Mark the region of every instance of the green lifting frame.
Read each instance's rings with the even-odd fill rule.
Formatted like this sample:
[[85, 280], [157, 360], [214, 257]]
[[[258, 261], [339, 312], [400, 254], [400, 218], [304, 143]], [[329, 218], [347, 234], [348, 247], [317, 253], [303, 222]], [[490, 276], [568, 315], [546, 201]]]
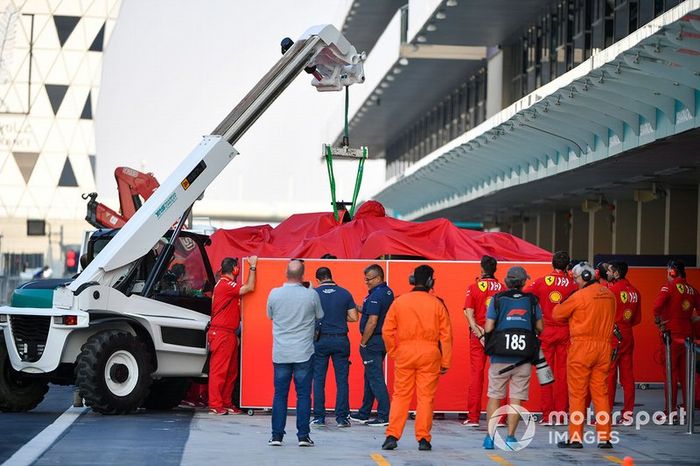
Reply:
[[336, 201], [336, 189], [335, 178], [333, 168], [333, 158], [350, 159], [358, 159], [359, 161], [352, 200], [349, 212], [351, 219], [354, 215], [357, 199], [362, 181], [365, 160], [368, 158], [368, 150], [366, 146], [363, 146], [358, 149], [349, 147], [348, 115], [349, 101], [349, 90], [346, 86], [345, 100], [344, 129], [344, 134], [341, 147], [335, 147], [325, 144], [323, 146], [323, 155], [326, 161], [329, 179], [333, 210], [336, 221], [340, 221], [338, 209], [338, 204]]

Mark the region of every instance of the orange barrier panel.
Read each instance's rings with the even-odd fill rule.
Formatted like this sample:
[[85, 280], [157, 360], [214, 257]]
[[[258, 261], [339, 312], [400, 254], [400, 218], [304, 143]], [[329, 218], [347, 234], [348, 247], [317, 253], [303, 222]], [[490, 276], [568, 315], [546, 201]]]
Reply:
[[[363, 270], [368, 264], [377, 263], [384, 268], [387, 280], [396, 295], [410, 291], [408, 276], [418, 264], [430, 264], [435, 270], [435, 293], [444, 300], [450, 314], [454, 341], [452, 368], [441, 378], [436, 397], [435, 410], [446, 412], [465, 412], [469, 379], [468, 328], [463, 309], [466, 287], [480, 274], [479, 262], [328, 260], [306, 260], [306, 278], [315, 286], [314, 273], [319, 266], [330, 266], [336, 282], [350, 291], [359, 307], [367, 293], [363, 280]], [[244, 297], [243, 303], [241, 389], [241, 406], [257, 408], [271, 407], [273, 395], [273, 380], [271, 323], [266, 315], [266, 301], [270, 290], [285, 282], [286, 259], [261, 259], [258, 263], [256, 291]], [[635, 328], [635, 381], [639, 383], [657, 383], [663, 381], [663, 354], [658, 332], [653, 323], [652, 306], [654, 299], [665, 279], [665, 268], [630, 268], [628, 278], [642, 293], [642, 323]], [[363, 390], [363, 366], [359, 354], [360, 335], [357, 323], [349, 323], [351, 347], [350, 386], [350, 407], [356, 409], [361, 405]], [[533, 279], [551, 272], [551, 265], [540, 263], [510, 263], [500, 262], [496, 276], [502, 280], [509, 266], [523, 265]], [[326, 409], [332, 409], [335, 401], [335, 381], [333, 371], [329, 369], [326, 384]], [[536, 412], [539, 408], [539, 385], [533, 371], [528, 409]], [[700, 269], [688, 269], [689, 282], [700, 285]], [[393, 378], [393, 360], [387, 359], [387, 381], [391, 394]], [[293, 390], [289, 398], [289, 407], [295, 406], [295, 395]]]
[[[635, 342], [634, 365], [634, 379], [636, 383], [664, 383], [664, 351], [661, 338], [658, 330], [654, 324], [653, 303], [661, 287], [666, 281], [666, 267], [630, 267], [627, 277], [632, 284], [639, 289], [642, 296], [642, 322], [634, 328]], [[691, 269], [686, 269], [688, 282], [696, 287], [700, 286], [700, 269], [695, 268]]]
[[[272, 325], [266, 314], [267, 297], [271, 289], [280, 286], [286, 281], [285, 272], [288, 260], [284, 259], [260, 259], [257, 266], [257, 281], [255, 291], [245, 296], [243, 300], [241, 351], [241, 405], [247, 407], [271, 407], [274, 392], [273, 381], [272, 346]], [[305, 260], [306, 273], [304, 278], [316, 286], [314, 278], [316, 269], [322, 266], [329, 266], [337, 283], [350, 291], [359, 307], [367, 293], [363, 278], [363, 269], [373, 263], [379, 263], [386, 271], [386, 261], [342, 260]], [[359, 407], [362, 401], [364, 381], [363, 365], [359, 355], [360, 334], [357, 323], [348, 323], [351, 346], [351, 361], [349, 378], [350, 390], [350, 406]], [[328, 409], [332, 409], [335, 402], [335, 384], [334, 371], [329, 368], [326, 383], [326, 401]], [[292, 388], [289, 398], [289, 407], [296, 406], [296, 394]]]

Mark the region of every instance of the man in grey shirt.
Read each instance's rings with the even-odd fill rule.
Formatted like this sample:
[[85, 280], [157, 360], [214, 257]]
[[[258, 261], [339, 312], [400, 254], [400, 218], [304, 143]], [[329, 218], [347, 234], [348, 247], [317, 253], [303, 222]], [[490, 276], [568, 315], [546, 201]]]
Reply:
[[271, 446], [281, 446], [285, 430], [289, 389], [293, 377], [297, 396], [297, 434], [299, 446], [309, 447], [315, 444], [310, 438], [311, 393], [313, 374], [313, 364], [312, 359], [314, 352], [313, 340], [316, 319], [321, 319], [324, 315], [318, 294], [312, 289], [308, 289], [303, 285], [304, 265], [302, 260], [291, 260], [287, 267], [287, 282], [281, 287], [271, 290], [267, 304], [267, 316], [272, 320], [273, 334], [274, 395], [272, 409], [272, 436], [268, 443]]

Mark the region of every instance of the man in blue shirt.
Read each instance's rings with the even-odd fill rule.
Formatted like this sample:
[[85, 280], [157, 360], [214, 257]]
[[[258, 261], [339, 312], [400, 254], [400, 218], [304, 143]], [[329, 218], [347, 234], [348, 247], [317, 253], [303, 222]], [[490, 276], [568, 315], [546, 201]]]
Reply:
[[355, 303], [349, 291], [339, 286], [333, 281], [331, 270], [327, 267], [319, 267], [315, 274], [319, 286], [315, 289], [319, 296], [324, 313], [323, 318], [317, 322], [315, 343], [313, 391], [314, 405], [312, 426], [320, 427], [325, 425], [325, 385], [329, 359], [332, 358], [336, 382], [336, 393], [335, 414], [338, 427], [350, 427], [349, 417], [349, 387], [348, 382], [350, 347], [347, 322], [355, 322], [359, 319]]
[[[351, 415], [349, 419], [371, 426], [387, 426], [388, 422], [390, 406], [388, 391], [384, 380], [383, 363], [386, 355], [386, 351], [382, 337], [382, 328], [388, 310], [394, 299], [394, 295], [384, 279], [384, 272], [381, 266], [377, 264], [373, 264], [364, 269], [364, 280], [369, 291], [368, 296], [364, 299], [362, 309], [362, 316], [360, 320], [360, 331], [362, 335], [360, 346], [360, 353], [364, 367], [364, 388], [363, 403], [357, 413]], [[377, 419], [369, 420], [370, 413], [376, 398], [377, 402]]]
[[[488, 306], [484, 331], [488, 333], [516, 329], [534, 330], [536, 334], [542, 333], [543, 327], [542, 313], [536, 297], [529, 293], [522, 293], [526, 280], [530, 278], [523, 267], [515, 266], [510, 268], [504, 280], [508, 290], [495, 295]], [[491, 355], [490, 359], [488, 393], [487, 416], [489, 428], [483, 443], [484, 449], [494, 449], [494, 436], [495, 423], [491, 419], [506, 395], [506, 385], [509, 385], [509, 404], [519, 406], [524, 401], [528, 400], [529, 386], [532, 367], [530, 361], [523, 363], [523, 357]], [[521, 415], [508, 411], [508, 434], [505, 443], [515, 449], [517, 442], [515, 432]], [[525, 350], [524, 336], [512, 334], [508, 346]], [[533, 305], [535, 323], [533, 327]], [[498, 373], [504, 369], [509, 369], [503, 373]]]

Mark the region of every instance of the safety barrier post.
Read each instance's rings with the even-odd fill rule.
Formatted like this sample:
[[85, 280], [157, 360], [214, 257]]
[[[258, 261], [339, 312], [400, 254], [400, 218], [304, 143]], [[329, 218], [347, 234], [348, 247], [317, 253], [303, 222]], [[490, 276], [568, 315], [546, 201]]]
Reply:
[[686, 348], [686, 382], [687, 430], [687, 434], [694, 435], [695, 384], [697, 348], [692, 337], [688, 337], [685, 342]]
[[[665, 383], [666, 393], [666, 403], [668, 424], [672, 426], [672, 412], [674, 411], [674, 407], [672, 407], [672, 380], [671, 357], [671, 336], [669, 331], [663, 331], [663, 338], [665, 350], [665, 365], [666, 379]], [[673, 387], [674, 388], [677, 392], [677, 387]]]

